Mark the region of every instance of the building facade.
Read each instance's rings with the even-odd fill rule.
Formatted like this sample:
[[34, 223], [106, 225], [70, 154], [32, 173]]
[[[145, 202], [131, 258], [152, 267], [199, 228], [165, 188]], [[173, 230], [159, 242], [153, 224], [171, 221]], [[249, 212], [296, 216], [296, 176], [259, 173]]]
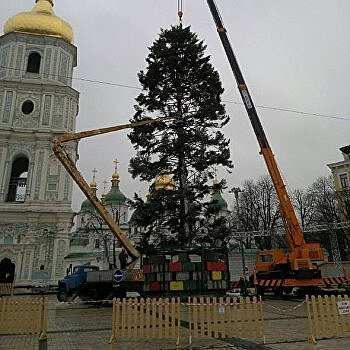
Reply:
[[343, 160], [338, 162], [332, 163], [327, 165], [330, 169], [332, 173], [334, 183], [338, 201], [339, 207], [339, 214], [342, 221], [350, 221], [350, 145], [339, 148], [343, 156]]
[[[4, 33], [0, 38], [0, 282], [15, 280], [14, 283], [34, 285], [37, 281], [50, 283], [62, 277], [66, 268], [64, 260], [69, 248], [69, 237], [73, 219], [73, 213], [71, 208], [72, 194], [72, 180], [51, 151], [51, 142], [55, 135], [75, 131], [79, 94], [72, 87], [72, 72], [77, 63], [77, 48], [72, 44], [73, 32], [69, 24], [53, 13], [53, 0], [37, 0], [31, 11], [19, 13], [8, 19], [4, 26]], [[77, 142], [72, 142], [67, 147], [73, 159], [77, 159]]]

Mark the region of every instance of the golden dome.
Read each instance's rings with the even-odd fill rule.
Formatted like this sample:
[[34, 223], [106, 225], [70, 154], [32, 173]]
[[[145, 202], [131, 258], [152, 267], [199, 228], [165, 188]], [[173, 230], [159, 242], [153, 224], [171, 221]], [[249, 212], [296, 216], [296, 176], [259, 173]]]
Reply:
[[4, 26], [4, 33], [18, 32], [41, 35], [59, 37], [70, 43], [73, 41], [73, 31], [71, 25], [55, 15], [53, 11], [53, 0], [36, 0], [36, 3], [32, 10], [28, 12], [21, 12], [8, 19]]
[[90, 188], [94, 190], [97, 190], [97, 184], [95, 180], [95, 178], [90, 184]]
[[173, 178], [166, 172], [168, 171], [164, 171], [164, 173], [159, 176], [155, 179], [154, 186], [155, 190], [171, 190], [171, 191], [175, 190], [175, 182]]
[[111, 181], [113, 186], [119, 186], [120, 181], [120, 177], [118, 173], [117, 172], [116, 170], [112, 175], [112, 179]]

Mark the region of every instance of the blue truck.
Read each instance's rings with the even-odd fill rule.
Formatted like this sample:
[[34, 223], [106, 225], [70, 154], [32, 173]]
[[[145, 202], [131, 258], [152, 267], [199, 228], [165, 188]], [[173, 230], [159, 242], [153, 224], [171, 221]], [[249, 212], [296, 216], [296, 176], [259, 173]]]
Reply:
[[125, 270], [102, 270], [97, 266], [86, 264], [84, 265], [78, 265], [74, 267], [70, 274], [69, 271], [66, 276], [58, 282], [58, 288], [57, 299], [61, 302], [73, 300], [76, 296], [85, 301], [92, 300], [103, 300], [110, 299], [114, 297], [121, 298], [126, 297], [127, 291], [136, 292], [142, 291], [143, 281], [143, 276], [141, 271], [137, 269]]

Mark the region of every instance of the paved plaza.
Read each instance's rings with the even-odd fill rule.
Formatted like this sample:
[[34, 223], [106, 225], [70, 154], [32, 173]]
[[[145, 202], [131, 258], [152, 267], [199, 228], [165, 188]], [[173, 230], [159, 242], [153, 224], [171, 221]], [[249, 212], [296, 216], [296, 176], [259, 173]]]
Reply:
[[[182, 343], [177, 346], [175, 340], [148, 339], [134, 340], [119, 340], [113, 344], [108, 344], [111, 334], [112, 310], [111, 306], [87, 305], [83, 303], [63, 304], [56, 302], [54, 296], [49, 296], [49, 312], [47, 350], [100, 350], [104, 349], [133, 350], [153, 350], [188, 349], [192, 348], [188, 345], [188, 329], [182, 329]], [[303, 302], [297, 301], [265, 300], [264, 305], [265, 332], [266, 345], [261, 345], [261, 341], [250, 339], [227, 339], [219, 340], [208, 337], [204, 337], [193, 340], [192, 349], [252, 349], [309, 350], [324, 349], [333, 350], [350, 348], [350, 338], [339, 338], [318, 341], [316, 345], [307, 343], [308, 333], [308, 325]], [[38, 335], [19, 335], [9, 336], [0, 336], [0, 350], [21, 350], [38, 349]]]

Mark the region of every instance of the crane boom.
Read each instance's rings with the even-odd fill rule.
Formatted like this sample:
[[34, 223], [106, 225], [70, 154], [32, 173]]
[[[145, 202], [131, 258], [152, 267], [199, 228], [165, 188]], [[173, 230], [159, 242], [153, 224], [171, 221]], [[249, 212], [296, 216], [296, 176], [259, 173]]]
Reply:
[[132, 267], [140, 256], [140, 254], [129, 239], [125, 235], [119, 226], [102, 204], [78, 170], [74, 162], [67, 151], [63, 147], [63, 143], [89, 137], [130, 128], [135, 128], [140, 126], [149, 125], [153, 123], [167, 120], [175, 118], [170, 116], [124, 124], [103, 128], [73, 133], [63, 134], [54, 138], [52, 148], [54, 153], [70, 175], [88, 199], [91, 202], [98, 213], [128, 253], [131, 258], [131, 261], [128, 267]]
[[286, 235], [287, 241], [291, 249], [299, 247], [305, 243], [304, 235], [301, 229], [281, 175], [271, 148], [266, 137], [264, 130], [258, 116], [257, 112], [241, 71], [227, 35], [224, 25], [214, 0], [207, 0], [208, 5], [212, 14], [220, 38], [230, 65], [238, 86], [239, 91], [249, 118], [260, 147], [261, 154], [264, 158], [267, 168], [275, 188], [280, 204], [280, 210], [284, 218], [287, 225], [287, 230]]

